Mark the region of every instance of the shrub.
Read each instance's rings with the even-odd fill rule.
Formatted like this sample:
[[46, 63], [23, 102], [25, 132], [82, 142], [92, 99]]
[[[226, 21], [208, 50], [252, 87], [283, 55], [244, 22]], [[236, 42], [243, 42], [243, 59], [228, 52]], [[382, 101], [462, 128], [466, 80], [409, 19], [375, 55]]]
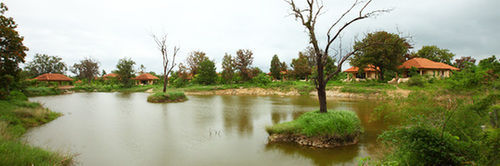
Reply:
[[463, 147], [458, 141], [458, 137], [455, 137], [446, 132], [442, 132], [432, 127], [414, 126], [412, 127], [405, 127], [385, 132], [379, 136], [386, 144], [390, 144], [396, 147], [395, 152], [388, 158], [392, 159], [402, 165], [409, 164], [413, 165], [418, 163], [418, 165], [460, 165], [464, 161], [462, 147]]
[[259, 75], [253, 78], [252, 79], [252, 83], [257, 84], [259, 86], [267, 86], [270, 82], [271, 84], [272, 80], [271, 77], [267, 75], [264, 73], [260, 73]]
[[63, 93], [61, 92], [63, 91], [56, 89], [58, 88], [48, 87], [29, 87], [25, 89], [25, 95], [29, 97], [39, 96], [56, 95]]
[[415, 76], [411, 77], [408, 81], [408, 85], [411, 86], [417, 86], [422, 87], [424, 86], [426, 81], [424, 77], [422, 76], [416, 75], [418, 76]]
[[360, 120], [354, 112], [348, 111], [329, 111], [326, 113], [321, 113], [318, 111], [304, 113], [296, 120], [279, 124], [266, 128], [266, 131], [270, 134], [300, 134], [308, 136], [328, 136], [340, 138], [347, 137], [351, 138], [356, 137], [361, 133], [362, 129]]
[[147, 101], [149, 102], [156, 103], [175, 102], [179, 102], [187, 100], [187, 98], [183, 92], [170, 92], [162, 93], [164, 92], [160, 92], [152, 95], [148, 96]]

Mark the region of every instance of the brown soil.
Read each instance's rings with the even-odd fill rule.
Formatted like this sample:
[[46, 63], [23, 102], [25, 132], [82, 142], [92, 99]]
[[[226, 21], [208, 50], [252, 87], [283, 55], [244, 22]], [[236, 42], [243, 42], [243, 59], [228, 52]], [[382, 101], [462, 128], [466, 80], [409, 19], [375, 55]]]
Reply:
[[352, 138], [341, 139], [337, 137], [324, 136], [320, 136], [308, 137], [303, 135], [291, 134], [271, 134], [268, 138], [269, 143], [278, 142], [291, 142], [296, 143], [303, 146], [308, 146], [318, 148], [332, 148], [342, 146], [353, 145], [358, 143], [359, 141], [358, 136], [359, 138], [359, 134], [355, 136]]

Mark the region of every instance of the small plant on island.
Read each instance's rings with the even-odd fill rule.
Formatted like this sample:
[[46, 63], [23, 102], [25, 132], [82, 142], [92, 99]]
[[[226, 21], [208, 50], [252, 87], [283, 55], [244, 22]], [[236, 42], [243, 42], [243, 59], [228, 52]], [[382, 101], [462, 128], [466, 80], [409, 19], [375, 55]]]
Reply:
[[187, 98], [183, 92], [159, 92], [152, 95], [148, 96], [147, 101], [153, 103], [165, 103], [178, 102], [182, 102], [187, 100]]
[[310, 146], [322, 148], [328, 148], [356, 144], [359, 140], [359, 136], [362, 131], [361, 123], [360, 120], [354, 112], [348, 111], [333, 111], [331, 110], [326, 113], [320, 113], [320, 111], [309, 112], [305, 113], [295, 120], [267, 127], [266, 130], [269, 134], [269, 142], [294, 142], [306, 146]]

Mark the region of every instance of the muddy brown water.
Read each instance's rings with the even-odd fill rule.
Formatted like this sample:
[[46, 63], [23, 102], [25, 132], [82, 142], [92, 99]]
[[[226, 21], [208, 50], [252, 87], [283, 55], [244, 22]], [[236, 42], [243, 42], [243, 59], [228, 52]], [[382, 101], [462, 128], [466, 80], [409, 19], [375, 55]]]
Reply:
[[316, 149], [301, 147], [294, 144], [267, 144], [268, 135], [265, 130], [265, 126], [292, 120], [304, 113], [318, 108], [317, 98], [308, 96], [288, 97], [272, 96], [268, 97], [256, 96], [188, 96], [189, 100], [182, 103], [154, 104], [146, 102], [147, 93], [77, 93], [66, 95], [30, 98], [30, 100], [39, 102], [50, 109], [65, 115], [45, 125], [31, 129], [23, 138], [30, 144], [60, 152], [76, 154], [77, 165], [353, 165], [357, 164], [359, 158], [374, 155], [377, 151], [376, 137], [386, 126], [378, 122], [370, 122], [370, 115], [378, 101], [368, 100], [328, 100], [328, 108], [354, 111], [361, 118], [365, 133], [361, 136], [359, 144], [331, 149]]

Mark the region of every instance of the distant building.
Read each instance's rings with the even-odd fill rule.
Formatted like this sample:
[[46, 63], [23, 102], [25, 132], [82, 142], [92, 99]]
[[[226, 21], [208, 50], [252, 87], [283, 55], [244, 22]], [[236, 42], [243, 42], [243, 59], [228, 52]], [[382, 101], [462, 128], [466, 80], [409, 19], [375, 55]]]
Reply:
[[136, 85], [151, 85], [153, 84], [155, 80], [159, 80], [159, 78], [153, 75], [148, 73], [143, 73], [145, 74], [142, 74], [134, 78], [131, 78], [136, 81]]
[[105, 80], [108, 80], [109, 79], [118, 77], [119, 75], [115, 73], [109, 73], [111, 74], [107, 74], [101, 77]]
[[41, 81], [50, 82], [58, 82], [59, 86], [60, 84], [61, 86], [62, 82], [71, 82], [72, 80], [72, 79], [62, 74], [52, 73], [45, 73], [47, 74], [43, 74], [32, 79], [31, 80]]
[[368, 79], [378, 79], [379, 73], [379, 68], [375, 69], [376, 68], [372, 65], [368, 65], [368, 66], [364, 68], [362, 72], [359, 72], [359, 68], [357, 67], [352, 67], [344, 71], [344, 72], [348, 73], [347, 78], [347, 80], [351, 80]]
[[402, 77], [405, 78], [410, 77], [409, 72], [409, 70], [413, 67], [417, 69], [418, 74], [422, 75], [426, 75], [436, 77], [450, 77], [453, 70], [457, 71], [461, 69], [443, 63], [431, 61], [431, 60], [424, 58], [414, 58], [405, 62], [401, 65], [398, 68], [403, 70]]

